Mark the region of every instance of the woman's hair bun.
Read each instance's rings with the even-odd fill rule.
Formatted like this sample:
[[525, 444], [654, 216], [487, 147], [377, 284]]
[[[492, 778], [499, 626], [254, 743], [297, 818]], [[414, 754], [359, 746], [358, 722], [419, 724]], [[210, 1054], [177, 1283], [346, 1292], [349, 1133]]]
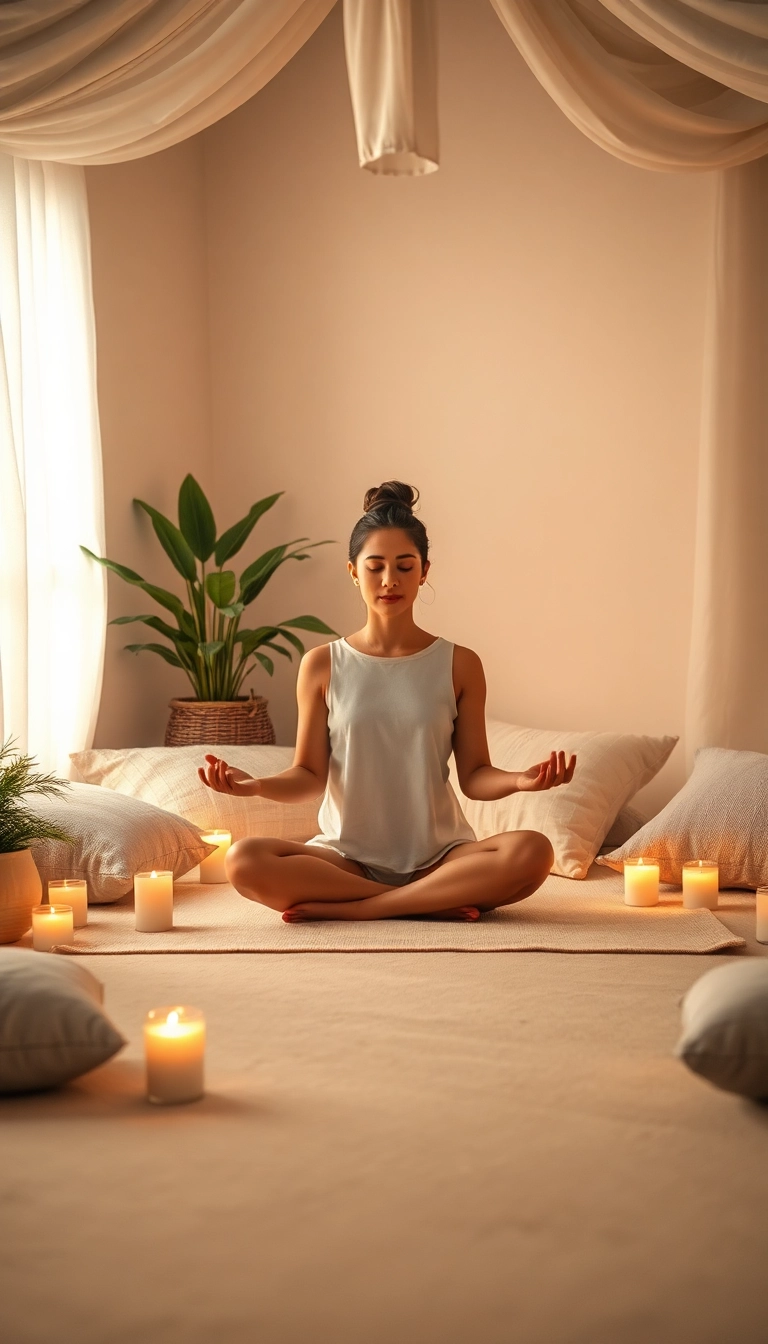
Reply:
[[364, 512], [367, 513], [374, 509], [394, 504], [405, 508], [411, 513], [419, 497], [419, 492], [409, 485], [398, 481], [389, 481], [366, 491], [364, 502]]

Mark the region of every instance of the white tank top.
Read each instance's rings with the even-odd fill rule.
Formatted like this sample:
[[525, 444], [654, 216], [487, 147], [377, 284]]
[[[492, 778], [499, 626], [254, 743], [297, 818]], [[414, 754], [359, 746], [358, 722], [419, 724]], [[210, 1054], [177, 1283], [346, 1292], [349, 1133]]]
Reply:
[[454, 645], [439, 636], [429, 647], [414, 654], [395, 658], [376, 657], [356, 651], [343, 638], [330, 643], [331, 672], [326, 700], [331, 750], [327, 787], [319, 811], [320, 834], [307, 843], [329, 847], [352, 859], [401, 874], [431, 865], [456, 844], [476, 840], [449, 782], [449, 761], [457, 709], [452, 674]]

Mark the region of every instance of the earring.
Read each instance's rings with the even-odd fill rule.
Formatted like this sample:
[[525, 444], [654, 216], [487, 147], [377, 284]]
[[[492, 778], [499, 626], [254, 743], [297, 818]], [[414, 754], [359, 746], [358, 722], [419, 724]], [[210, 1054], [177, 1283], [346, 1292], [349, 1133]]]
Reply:
[[418, 596], [420, 601], [422, 601], [424, 605], [428, 605], [431, 606], [434, 602], [436, 596], [435, 591], [432, 587], [431, 583], [427, 580], [423, 580], [420, 584], [420, 588], [425, 583], [429, 586], [433, 594], [431, 601], [428, 604], [422, 596], [420, 592]]

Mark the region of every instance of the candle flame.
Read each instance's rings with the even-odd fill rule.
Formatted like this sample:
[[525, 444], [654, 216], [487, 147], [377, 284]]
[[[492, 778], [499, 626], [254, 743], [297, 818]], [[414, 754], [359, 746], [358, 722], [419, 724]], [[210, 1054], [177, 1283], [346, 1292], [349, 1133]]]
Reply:
[[151, 874], [151, 878], [153, 878], [153, 879], [157, 877], [157, 872], [154, 870], [152, 870]]
[[178, 1011], [174, 1010], [168, 1014], [167, 1020], [167, 1024], [173, 1026], [177, 1026], [179, 1022], [179, 1015]]
[[640, 858], [638, 862], [639, 862], [639, 866], [642, 866], [644, 862], [643, 858]]
[[698, 861], [698, 866], [701, 868], [703, 865], [703, 861], [701, 860]]

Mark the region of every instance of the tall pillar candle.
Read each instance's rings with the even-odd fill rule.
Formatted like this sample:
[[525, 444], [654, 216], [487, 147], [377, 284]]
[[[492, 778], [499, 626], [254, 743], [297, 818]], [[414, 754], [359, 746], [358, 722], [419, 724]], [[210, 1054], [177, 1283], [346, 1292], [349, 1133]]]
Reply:
[[223, 830], [218, 830], [200, 835], [201, 839], [208, 844], [216, 845], [216, 851], [200, 861], [200, 883], [221, 883], [227, 881], [225, 866], [226, 856], [231, 846], [232, 841], [231, 832]]
[[134, 880], [135, 912], [135, 929], [141, 932], [157, 932], [169, 930], [173, 927], [173, 874], [169, 871], [158, 871], [135, 873]]
[[193, 1007], [179, 1005], [158, 1007], [150, 1011], [145, 1020], [144, 1034], [148, 1099], [154, 1103], [167, 1104], [194, 1101], [203, 1095], [204, 1087], [205, 1022], [202, 1013]]
[[74, 941], [73, 909], [71, 905], [56, 904], [58, 905], [42, 904], [32, 909], [32, 924], [33, 948], [38, 951], [48, 952], [54, 947], [62, 945], [72, 945]]
[[624, 900], [627, 905], [645, 907], [656, 905], [659, 901], [659, 864], [652, 860], [640, 858], [624, 861]]
[[684, 863], [682, 871], [683, 906], [688, 909], [706, 908], [713, 910], [718, 907], [719, 893], [719, 867], [717, 862], [710, 860], [693, 860]]
[[768, 887], [759, 887], [756, 893], [756, 939], [758, 942], [768, 944]]
[[48, 881], [48, 896], [50, 902], [56, 904], [61, 903], [71, 905], [73, 912], [73, 922], [75, 928], [87, 926], [88, 913], [87, 884], [84, 879], [62, 879]]

